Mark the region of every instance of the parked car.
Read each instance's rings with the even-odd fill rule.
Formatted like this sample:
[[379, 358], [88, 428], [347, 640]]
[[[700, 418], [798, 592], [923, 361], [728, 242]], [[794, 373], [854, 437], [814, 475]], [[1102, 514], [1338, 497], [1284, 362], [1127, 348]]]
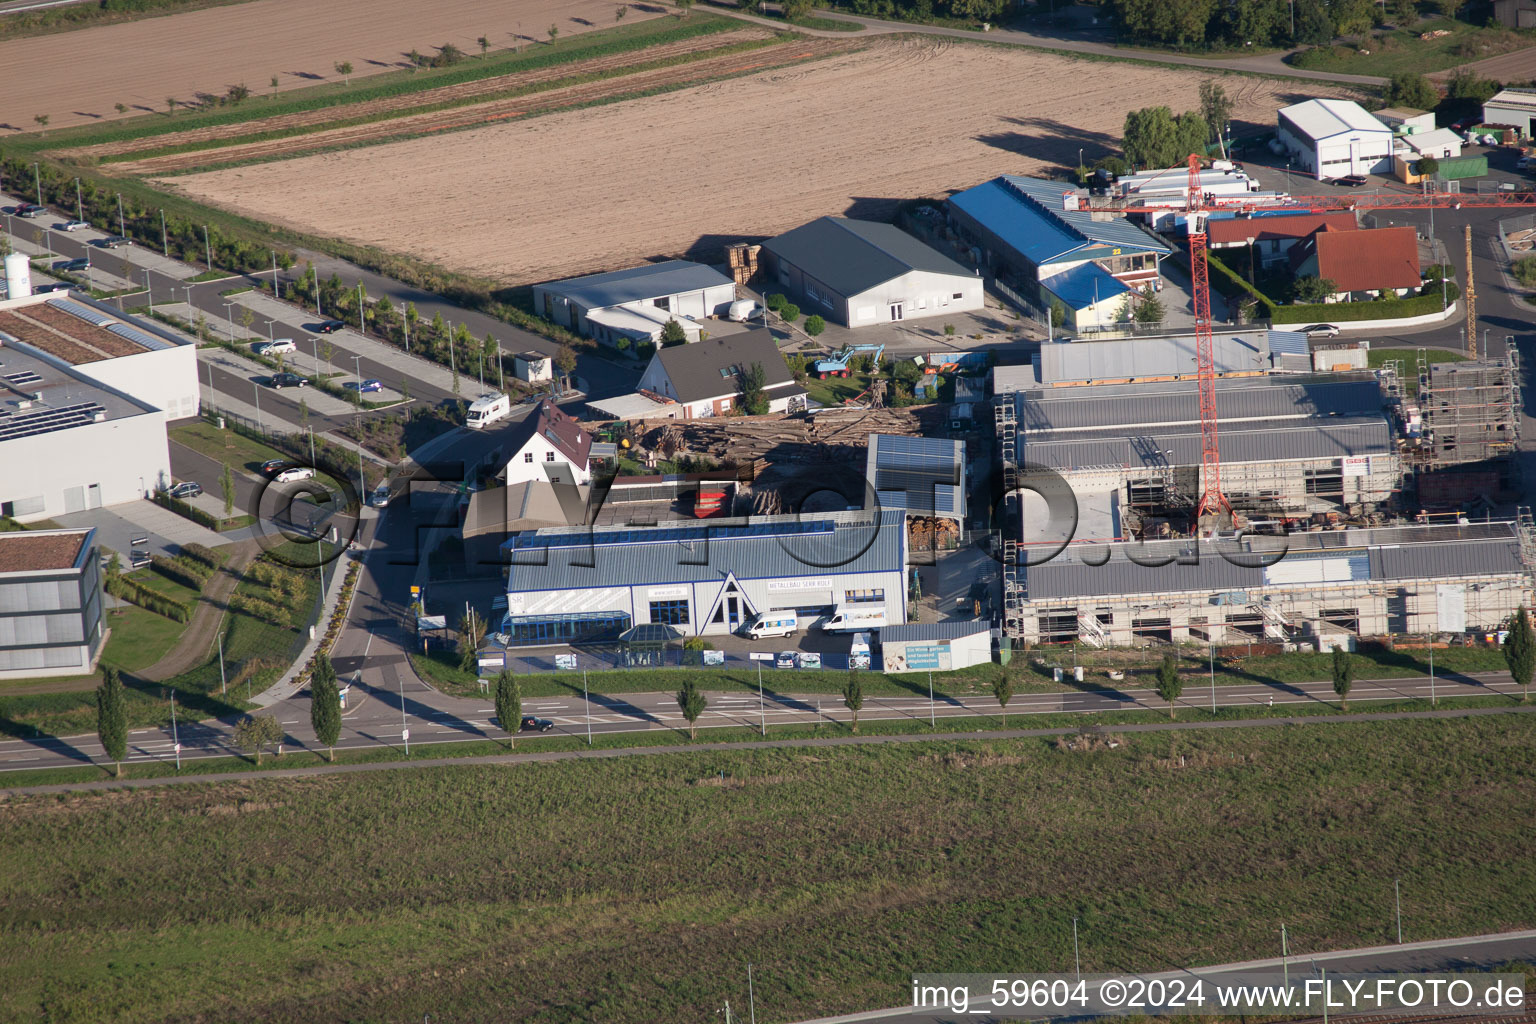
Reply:
[[273, 476], [291, 464], [286, 460], [276, 459], [265, 461], [260, 468], [262, 473], [269, 476]]
[[345, 328], [346, 324], [342, 321], [333, 319], [329, 319], [321, 322], [316, 329], [317, 333], [327, 334], [335, 332]]
[[383, 390], [382, 383], [376, 379], [368, 379], [361, 381], [348, 381], [341, 384], [344, 389], [361, 393], [366, 393], [379, 392]]
[[33, 289], [35, 294], [42, 294], [63, 291], [69, 291], [72, 286], [66, 283], [51, 283], [38, 286]]
[[1331, 338], [1339, 335], [1340, 331], [1338, 326], [1330, 324], [1314, 324], [1300, 328], [1299, 332], [1307, 335], [1311, 338]]
[[291, 466], [276, 473], [273, 479], [277, 482], [284, 483], [314, 478], [315, 474], [313, 467], [303, 466]]
[[1349, 187], [1361, 187], [1368, 184], [1368, 177], [1364, 175], [1348, 175], [1334, 179], [1334, 184]]
[[819, 669], [822, 667], [821, 656], [819, 652], [802, 652], [798, 654], [797, 661], [798, 667], [802, 669]]
[[[390, 489], [388, 484], [384, 483], [379, 485], [372, 493], [369, 499], [370, 506], [378, 508], [382, 508], [387, 507], [390, 499]], [[503, 595], [503, 602], [506, 600]]]
[[203, 492], [203, 488], [195, 481], [183, 481], [170, 488], [168, 492], [171, 497], [183, 500], [187, 500], [200, 496]]
[[289, 387], [305, 387], [309, 383], [307, 379], [291, 372], [282, 372], [271, 375], [268, 379], [268, 385], [274, 389], [278, 390]]
[[797, 652], [793, 651], [783, 651], [778, 654], [775, 660], [775, 668], [794, 668], [796, 665]]
[[55, 225], [55, 229], [65, 232], [73, 232], [91, 227], [87, 221], [77, 219], [73, 219]]
[[40, 205], [28, 202], [24, 202], [15, 206], [14, 211], [15, 215], [25, 218], [34, 218], [46, 212], [46, 208]]
[[532, 716], [524, 716], [521, 722], [520, 731], [527, 732], [550, 732], [554, 727], [553, 721]]
[[133, 245], [132, 239], [125, 236], [107, 236], [97, 241], [95, 244], [103, 248], [112, 249]]
[[270, 341], [253, 343], [251, 347], [254, 353], [264, 355], [290, 354], [296, 352], [296, 345], [292, 338], [280, 338]]
[[51, 268], [58, 271], [64, 271], [69, 272], [87, 270], [90, 268], [89, 258], [81, 257], [79, 258], [74, 258], [58, 260], [51, 264]]

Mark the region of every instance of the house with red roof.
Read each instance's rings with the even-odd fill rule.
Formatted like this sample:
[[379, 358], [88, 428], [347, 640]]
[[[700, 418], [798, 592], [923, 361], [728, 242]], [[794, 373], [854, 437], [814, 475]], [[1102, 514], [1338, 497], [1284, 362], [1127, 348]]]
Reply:
[[1289, 257], [1293, 273], [1298, 278], [1313, 276], [1332, 281], [1336, 289], [1326, 301], [1335, 302], [1368, 300], [1384, 295], [1402, 297], [1415, 293], [1422, 285], [1416, 229], [1409, 225], [1365, 230], [1319, 230], [1303, 243], [1292, 248]]
[[1349, 211], [1321, 213], [1293, 213], [1213, 218], [1208, 222], [1208, 243], [1212, 249], [1228, 249], [1253, 247], [1254, 257], [1262, 267], [1286, 261], [1293, 247], [1307, 240], [1318, 230], [1349, 231], [1357, 229], [1356, 215]]

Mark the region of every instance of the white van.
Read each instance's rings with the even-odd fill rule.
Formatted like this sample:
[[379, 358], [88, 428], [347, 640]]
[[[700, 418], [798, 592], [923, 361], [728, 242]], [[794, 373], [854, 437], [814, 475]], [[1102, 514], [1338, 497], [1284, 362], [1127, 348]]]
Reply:
[[855, 669], [869, 669], [871, 662], [870, 634], [866, 632], [859, 632], [854, 635], [851, 643], [849, 659], [849, 667]]
[[793, 609], [785, 611], [774, 611], [758, 615], [745, 629], [745, 634], [753, 639], [794, 635], [798, 629], [798, 619]]
[[511, 408], [510, 401], [507, 395], [499, 393], [488, 393], [480, 396], [468, 407], [466, 418], [466, 426], [473, 429], [480, 429], [492, 422], [508, 415]]
[[838, 608], [831, 617], [821, 624], [821, 629], [825, 632], [856, 632], [882, 628], [886, 623], [886, 615], [884, 605], [867, 608]]

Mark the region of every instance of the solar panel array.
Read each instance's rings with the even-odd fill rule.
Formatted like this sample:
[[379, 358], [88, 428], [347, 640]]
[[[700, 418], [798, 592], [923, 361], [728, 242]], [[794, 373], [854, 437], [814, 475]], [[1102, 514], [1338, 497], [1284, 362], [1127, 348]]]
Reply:
[[112, 317], [84, 304], [66, 299], [47, 300], [48, 305], [81, 319], [97, 327], [103, 328], [114, 334], [149, 350], [162, 350], [174, 347], [172, 344], [155, 336], [122, 323]]
[[44, 379], [33, 371], [27, 370], [5, 375], [3, 379], [14, 387], [20, 388], [39, 383]]
[[627, 530], [601, 530], [553, 533], [523, 533], [514, 538], [513, 549], [584, 547], [592, 544], [613, 545], [629, 545], [654, 543], [701, 542], [767, 536], [799, 536], [815, 534], [832, 534], [836, 529], [830, 520], [761, 523], [738, 527], [716, 525]]
[[897, 435], [875, 435], [875, 462], [874, 487], [881, 495], [882, 505], [929, 512], [956, 512], [963, 481], [960, 448], [953, 440]]
[[106, 409], [97, 403], [83, 403], [75, 405], [35, 412], [29, 412], [0, 418], [0, 441], [6, 441], [64, 430], [95, 422], [98, 415], [105, 415]]

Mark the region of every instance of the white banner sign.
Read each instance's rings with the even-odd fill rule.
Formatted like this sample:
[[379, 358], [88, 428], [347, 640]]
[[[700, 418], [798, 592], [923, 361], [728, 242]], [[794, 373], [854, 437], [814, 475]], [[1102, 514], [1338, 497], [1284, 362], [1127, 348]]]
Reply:
[[767, 590], [771, 592], [778, 591], [816, 589], [830, 589], [834, 582], [829, 578], [821, 578], [819, 579], [806, 579], [773, 581], [767, 582]]
[[1369, 456], [1364, 456], [1342, 457], [1342, 476], [1347, 478], [1352, 477], [1361, 477], [1366, 476], [1369, 470]]

